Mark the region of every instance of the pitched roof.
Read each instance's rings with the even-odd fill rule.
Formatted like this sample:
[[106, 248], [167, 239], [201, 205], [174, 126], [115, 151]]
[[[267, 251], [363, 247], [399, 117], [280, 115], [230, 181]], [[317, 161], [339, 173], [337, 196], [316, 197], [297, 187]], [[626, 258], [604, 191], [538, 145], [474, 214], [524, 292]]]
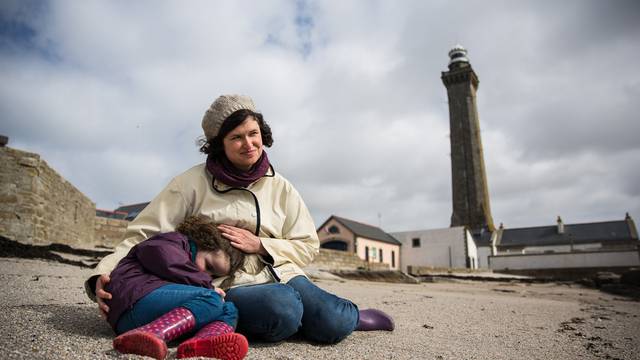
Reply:
[[357, 236], [380, 241], [395, 245], [401, 245], [401, 242], [396, 239], [395, 238], [378, 227], [358, 222], [344, 218], [333, 215], [325, 222], [325, 224], [332, 218], [339, 222], [351, 231]]
[[631, 228], [627, 220], [613, 221], [592, 223], [574, 224], [564, 224], [564, 234], [559, 234], [557, 225], [536, 227], [509, 229], [502, 230], [502, 235], [500, 241], [499, 246], [535, 246], [558, 245], [590, 243], [601, 242], [619, 242], [638, 241], [638, 237]]
[[127, 215], [127, 213], [118, 211], [113, 211], [100, 209], [96, 209], [96, 216], [100, 217], [116, 219], [125, 219]]
[[128, 214], [125, 218], [125, 219], [130, 221], [134, 219], [141, 211], [151, 202], [146, 202], [142, 203], [127, 205], [122, 206], [114, 210], [114, 212], [123, 212]]

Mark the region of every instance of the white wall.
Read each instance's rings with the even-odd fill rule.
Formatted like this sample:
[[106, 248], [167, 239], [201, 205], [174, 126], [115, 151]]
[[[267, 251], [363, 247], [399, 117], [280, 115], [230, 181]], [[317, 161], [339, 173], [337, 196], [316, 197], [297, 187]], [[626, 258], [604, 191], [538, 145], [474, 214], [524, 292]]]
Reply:
[[499, 255], [490, 257], [490, 268], [496, 270], [513, 269], [513, 270], [536, 269], [577, 268], [610, 267], [633, 266], [640, 266], [640, 253], [636, 250], [630, 251], [590, 252], [557, 253], [551, 254], [531, 254], [509, 255]]
[[489, 261], [488, 259], [491, 254], [491, 247], [489, 246], [484, 246], [482, 247], [478, 247], [477, 250], [478, 255], [477, 256], [477, 260], [478, 268], [482, 268], [487, 269], [489, 268]]
[[528, 246], [523, 249], [520, 249], [511, 251], [510, 252], [508, 248], [500, 252], [498, 254], [532, 254], [548, 252], [564, 253], [573, 251], [577, 250], [582, 251], [598, 250], [602, 248], [602, 243], [587, 243], [585, 244], [578, 244], [572, 245], [568, 244], [547, 246]]
[[[373, 262], [377, 263], [380, 262], [388, 264], [391, 270], [398, 270], [400, 266], [400, 246], [387, 243], [366, 238], [357, 237], [356, 242], [356, 254], [364, 261], [366, 257], [365, 250], [367, 247], [369, 251], [369, 262]], [[380, 261], [379, 254], [381, 248], [383, 255], [382, 261]], [[391, 259], [393, 253], [395, 259], [392, 263]]]
[[[465, 232], [465, 240], [467, 245], [467, 249], [466, 256], [470, 257], [469, 262], [469, 268], [473, 269], [477, 269], [478, 267], [478, 251], [474, 240], [470, 232], [466, 231]], [[465, 264], [466, 266], [466, 261]]]
[[[416, 266], [466, 268], [466, 259], [465, 242], [468, 240], [465, 234], [468, 233], [463, 227], [450, 228], [392, 233], [392, 235], [402, 243], [401, 250], [400, 264], [403, 271], [407, 271], [407, 266]], [[420, 239], [420, 247], [413, 247], [412, 241], [415, 237]], [[475, 243], [472, 248], [475, 249]]]

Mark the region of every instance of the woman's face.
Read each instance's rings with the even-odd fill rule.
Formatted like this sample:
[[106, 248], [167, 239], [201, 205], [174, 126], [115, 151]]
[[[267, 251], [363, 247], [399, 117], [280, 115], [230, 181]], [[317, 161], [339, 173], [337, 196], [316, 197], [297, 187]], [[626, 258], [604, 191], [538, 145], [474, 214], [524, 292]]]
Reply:
[[230, 270], [230, 260], [228, 255], [221, 250], [215, 251], [211, 251], [203, 250], [201, 251], [197, 251], [196, 256], [195, 263], [200, 271], [208, 272], [215, 277], [223, 276], [228, 274]]
[[262, 136], [258, 122], [250, 115], [239, 125], [227, 134], [223, 139], [224, 152], [227, 157], [235, 167], [241, 170], [248, 171], [258, 160], [261, 157], [263, 150]]

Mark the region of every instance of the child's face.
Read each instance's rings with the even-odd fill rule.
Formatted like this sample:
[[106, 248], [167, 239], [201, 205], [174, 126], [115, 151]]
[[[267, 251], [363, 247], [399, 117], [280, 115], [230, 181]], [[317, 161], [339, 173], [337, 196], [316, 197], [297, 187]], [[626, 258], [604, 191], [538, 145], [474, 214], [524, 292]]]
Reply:
[[195, 264], [200, 271], [204, 271], [209, 273], [215, 277], [227, 275], [230, 269], [230, 265], [229, 256], [221, 250], [215, 251], [201, 251], [199, 250], [196, 254]]

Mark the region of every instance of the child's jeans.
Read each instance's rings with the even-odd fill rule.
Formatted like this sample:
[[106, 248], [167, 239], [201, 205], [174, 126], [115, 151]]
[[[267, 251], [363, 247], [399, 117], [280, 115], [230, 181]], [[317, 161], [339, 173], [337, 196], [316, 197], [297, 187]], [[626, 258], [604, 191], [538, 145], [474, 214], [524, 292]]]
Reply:
[[237, 310], [233, 303], [223, 301], [220, 295], [213, 290], [201, 287], [179, 284], [170, 284], [161, 287], [151, 292], [135, 303], [131, 309], [123, 313], [118, 322], [116, 332], [120, 334], [132, 329], [148, 324], [162, 315], [178, 307], [184, 307], [191, 311], [196, 320], [195, 332], [205, 325], [214, 321], [222, 321], [235, 328], [237, 324], [238, 314]]
[[296, 276], [286, 284], [276, 283], [239, 287], [233, 288], [227, 291], [227, 300], [235, 303], [241, 314], [238, 325], [238, 331], [245, 335], [252, 336], [268, 341], [281, 341], [298, 332], [309, 340], [324, 343], [336, 343], [348, 336], [357, 326], [359, 319], [358, 307], [350, 301], [339, 297], [320, 288], [303, 276]]

